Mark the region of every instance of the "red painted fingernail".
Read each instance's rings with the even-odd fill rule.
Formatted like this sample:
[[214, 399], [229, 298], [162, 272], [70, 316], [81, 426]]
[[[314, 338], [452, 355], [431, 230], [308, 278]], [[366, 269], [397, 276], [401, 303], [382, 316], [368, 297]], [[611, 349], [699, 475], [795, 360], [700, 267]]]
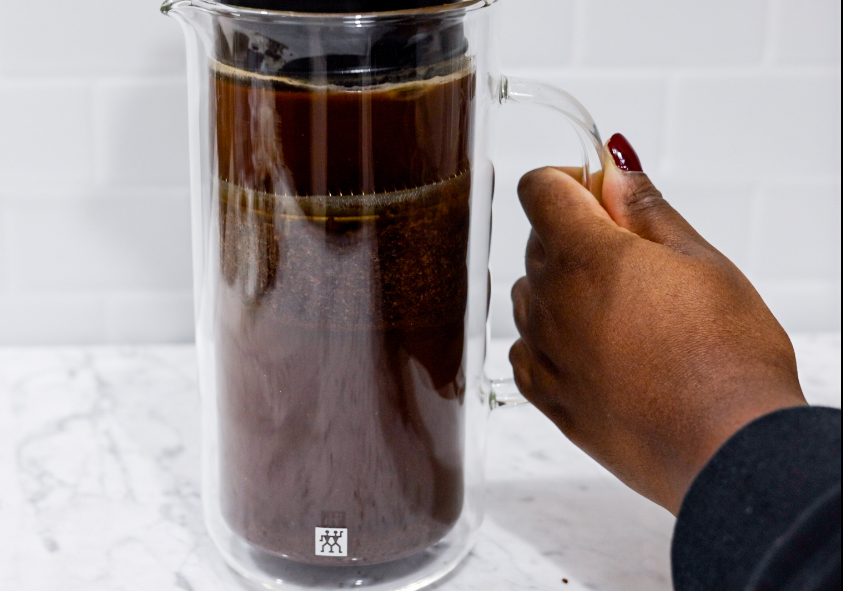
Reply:
[[618, 168], [624, 171], [631, 172], [643, 172], [643, 170], [639, 157], [626, 138], [621, 134], [616, 134], [608, 141], [608, 147]]

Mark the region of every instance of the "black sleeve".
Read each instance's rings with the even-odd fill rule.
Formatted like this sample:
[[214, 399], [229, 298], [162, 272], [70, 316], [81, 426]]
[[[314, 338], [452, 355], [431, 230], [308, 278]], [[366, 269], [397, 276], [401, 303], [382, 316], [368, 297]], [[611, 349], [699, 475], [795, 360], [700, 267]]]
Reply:
[[834, 409], [801, 407], [776, 412], [761, 418], [741, 430], [722, 447], [694, 482], [683, 503], [675, 529], [672, 552], [674, 591], [841, 591], [841, 412]]

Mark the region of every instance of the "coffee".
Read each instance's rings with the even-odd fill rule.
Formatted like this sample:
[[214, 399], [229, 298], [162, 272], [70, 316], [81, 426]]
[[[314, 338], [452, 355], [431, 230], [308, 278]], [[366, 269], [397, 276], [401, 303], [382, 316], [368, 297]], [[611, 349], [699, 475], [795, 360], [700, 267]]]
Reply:
[[[212, 118], [220, 236], [218, 301], [216, 314], [222, 506], [229, 527], [251, 543], [270, 553], [313, 564], [376, 563], [400, 558], [429, 547], [447, 534], [461, 514], [464, 492], [463, 477], [464, 327], [467, 297], [470, 167], [474, 78], [471, 64], [457, 60], [448, 72], [424, 80], [355, 88], [307, 84], [288, 78], [255, 75], [216, 63], [212, 72]], [[318, 555], [320, 538], [328, 555]], [[319, 528], [334, 528], [321, 538]]]

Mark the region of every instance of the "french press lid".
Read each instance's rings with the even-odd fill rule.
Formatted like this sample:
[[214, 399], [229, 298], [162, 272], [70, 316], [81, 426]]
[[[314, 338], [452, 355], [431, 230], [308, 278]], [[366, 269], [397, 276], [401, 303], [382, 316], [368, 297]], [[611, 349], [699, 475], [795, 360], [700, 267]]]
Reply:
[[[316, 26], [306, 19], [300, 22], [285, 20], [270, 25], [234, 24], [227, 33], [221, 29], [221, 61], [248, 71], [308, 80], [318, 78], [343, 86], [355, 86], [383, 82], [398, 82], [420, 76], [429, 77], [447, 72], [468, 49], [461, 20], [434, 13], [421, 18], [413, 17], [401, 25], [389, 20], [361, 28], [336, 24], [333, 30], [328, 25]], [[226, 4], [247, 8], [288, 12], [343, 14], [350, 13], [385, 12], [448, 5], [460, 1], [432, 0], [229, 0]]]
[[267, 10], [320, 13], [356, 13], [379, 12], [425, 8], [453, 3], [459, 0], [232, 0], [224, 3], [226, 4], [248, 8]]

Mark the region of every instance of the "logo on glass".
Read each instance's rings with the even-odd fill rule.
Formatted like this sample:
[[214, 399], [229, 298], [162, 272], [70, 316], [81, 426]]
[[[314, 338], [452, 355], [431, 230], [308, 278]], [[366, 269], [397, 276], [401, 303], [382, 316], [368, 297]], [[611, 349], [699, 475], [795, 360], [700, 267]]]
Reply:
[[348, 541], [347, 529], [339, 528], [316, 528], [315, 536], [316, 544], [315, 548], [317, 556], [336, 557], [347, 557]]

